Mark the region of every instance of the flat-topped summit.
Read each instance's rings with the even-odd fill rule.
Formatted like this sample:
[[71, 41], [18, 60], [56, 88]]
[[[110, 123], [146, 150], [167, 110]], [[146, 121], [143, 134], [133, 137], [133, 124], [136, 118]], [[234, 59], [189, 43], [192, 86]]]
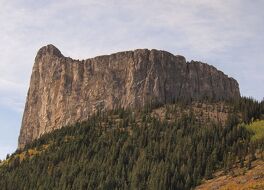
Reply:
[[19, 147], [22, 148], [28, 143], [46, 133], [58, 128], [80, 121], [87, 119], [90, 115], [99, 110], [112, 109], [119, 107], [128, 108], [139, 108], [149, 104], [161, 104], [170, 103], [176, 100], [200, 100], [204, 99], [221, 100], [228, 100], [240, 97], [239, 87], [237, 82], [212, 66], [199, 62], [192, 61], [188, 63], [183, 56], [177, 56], [165, 51], [141, 49], [116, 53], [97, 57], [79, 61], [63, 56], [59, 50], [53, 45], [47, 45], [38, 51], [32, 73], [19, 139]]

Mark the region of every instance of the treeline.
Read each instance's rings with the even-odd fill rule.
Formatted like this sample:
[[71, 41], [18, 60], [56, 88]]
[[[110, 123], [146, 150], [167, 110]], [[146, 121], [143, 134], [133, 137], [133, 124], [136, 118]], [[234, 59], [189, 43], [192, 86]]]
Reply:
[[256, 149], [264, 150], [263, 141], [255, 142], [250, 141], [251, 133], [241, 124], [241, 111], [245, 122], [249, 122], [254, 118], [260, 118], [263, 113], [263, 103], [258, 103], [251, 99], [244, 98], [237, 102], [232, 102], [234, 113], [230, 114], [225, 126], [212, 122], [205, 125], [198, 121], [191, 112], [171, 122], [159, 120], [151, 116], [151, 106], [137, 113], [132, 110], [117, 109], [107, 112], [99, 112], [87, 121], [57, 130], [49, 134], [45, 134], [41, 138], [26, 146], [24, 150], [18, 150], [8, 159], [7, 163], [0, 166], [0, 189], [16, 190], [25, 189], [127, 189], [191, 189], [201, 182], [204, 178], [209, 179], [213, 177], [213, 172], [218, 169], [222, 169], [226, 172], [230, 171], [234, 165], [250, 168], [252, 162], [255, 158]]
[[235, 111], [242, 114], [242, 119], [245, 123], [249, 123], [254, 120], [257, 119], [264, 119], [264, 99], [260, 102], [252, 98], [244, 97], [241, 98], [230, 102], [232, 106], [234, 106]]

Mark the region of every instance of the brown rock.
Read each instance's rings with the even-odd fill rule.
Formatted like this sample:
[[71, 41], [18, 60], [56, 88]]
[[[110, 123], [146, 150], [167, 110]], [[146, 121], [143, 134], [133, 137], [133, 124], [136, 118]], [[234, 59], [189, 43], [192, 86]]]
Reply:
[[131, 51], [121, 52], [109, 55], [101, 56], [81, 61], [72, 59], [68, 57], [64, 57], [58, 49], [51, 44], [40, 49], [35, 59], [35, 63], [33, 69], [19, 138], [19, 148], [23, 148], [28, 143], [44, 134], [53, 130], [88, 118], [88, 116], [100, 109], [112, 109], [118, 107], [128, 108], [126, 107], [138, 108], [150, 103], [168, 103], [175, 100], [188, 99], [198, 100], [208, 98], [216, 100], [226, 100], [240, 97], [239, 87], [237, 82], [212, 66], [202, 63], [192, 61], [188, 64], [183, 56], [176, 56], [164, 51], [141, 49]]

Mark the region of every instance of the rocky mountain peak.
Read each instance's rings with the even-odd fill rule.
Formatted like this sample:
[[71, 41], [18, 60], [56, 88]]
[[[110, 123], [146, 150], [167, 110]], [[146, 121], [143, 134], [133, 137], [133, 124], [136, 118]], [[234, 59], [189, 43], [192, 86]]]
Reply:
[[63, 56], [59, 49], [53, 45], [51, 44], [49, 44], [45, 46], [41, 48], [40, 48], [37, 54], [37, 57], [41, 57], [46, 55], [59, 57], [63, 57]]
[[64, 57], [58, 49], [52, 45], [47, 45], [38, 51], [33, 68], [19, 139], [19, 148], [23, 148], [28, 143], [46, 133], [58, 128], [72, 124], [78, 121], [86, 120], [92, 114], [99, 110], [108, 110], [120, 107], [125, 108], [140, 108], [149, 104], [163, 104], [184, 100], [201, 100], [205, 99], [218, 100], [228, 100], [240, 97], [239, 87], [237, 82], [212, 66], [199, 62], [194, 61], [187, 63], [184, 57], [180, 55], [176, 56], [166, 51], [141, 49], [116, 53], [97, 57], [80, 61]]

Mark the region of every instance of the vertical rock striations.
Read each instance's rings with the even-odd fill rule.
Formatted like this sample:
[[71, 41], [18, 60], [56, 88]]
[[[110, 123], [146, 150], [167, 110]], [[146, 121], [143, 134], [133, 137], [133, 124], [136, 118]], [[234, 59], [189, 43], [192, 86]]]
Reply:
[[81, 61], [72, 59], [68, 57], [64, 57], [58, 49], [51, 44], [40, 49], [36, 56], [31, 78], [19, 139], [19, 148], [23, 148], [28, 143], [44, 134], [53, 130], [72, 123], [86, 119], [91, 114], [100, 109], [112, 109], [118, 107], [141, 107], [151, 102], [158, 103], [168, 103], [174, 100], [189, 99], [197, 100], [208, 98], [216, 100], [226, 100], [240, 97], [239, 87], [237, 82], [212, 66], [199, 62], [192, 61], [188, 64], [183, 56], [176, 56], [164, 51], [142, 49], [117, 53], [110, 55], [101, 56]]

